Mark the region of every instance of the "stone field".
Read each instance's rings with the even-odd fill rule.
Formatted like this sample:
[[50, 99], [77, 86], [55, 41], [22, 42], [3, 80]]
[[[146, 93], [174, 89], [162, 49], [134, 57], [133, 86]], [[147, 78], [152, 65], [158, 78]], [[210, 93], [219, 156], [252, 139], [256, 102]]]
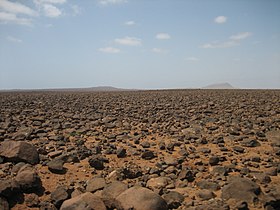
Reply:
[[0, 92], [0, 209], [76, 210], [80, 209], [109, 210], [149, 210], [186, 209], [195, 210], [264, 209], [269, 210], [280, 209], [280, 90], [157, 90], [152, 91], [118, 91], [114, 92], [44, 91]]

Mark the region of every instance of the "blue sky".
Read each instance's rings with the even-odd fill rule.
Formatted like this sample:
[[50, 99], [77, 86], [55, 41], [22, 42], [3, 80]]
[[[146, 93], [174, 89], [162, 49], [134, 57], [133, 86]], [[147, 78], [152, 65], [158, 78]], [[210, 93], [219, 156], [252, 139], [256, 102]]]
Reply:
[[84, 87], [101, 86], [107, 85], [124, 88], [143, 88], [147, 89], [168, 88], [199, 88], [210, 84], [228, 82], [238, 88], [280, 88], [280, 0], [80, 0], [20, 0], [16, 1], [0, 0], [0, 89], [15, 89]]

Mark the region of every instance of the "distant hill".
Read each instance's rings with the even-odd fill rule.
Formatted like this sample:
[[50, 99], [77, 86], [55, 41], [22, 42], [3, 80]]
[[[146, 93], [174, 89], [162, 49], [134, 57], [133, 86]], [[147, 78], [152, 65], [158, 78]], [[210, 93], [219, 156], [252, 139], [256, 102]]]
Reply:
[[95, 86], [97, 87], [79, 88], [59, 88], [41, 89], [16, 89], [4, 90], [0, 90], [0, 92], [21, 92], [38, 91], [67, 91], [65, 92], [72, 91], [77, 92], [81, 91], [92, 92], [102, 92], [119, 91], [135, 91], [135, 89], [126, 89], [118, 88], [110, 86]]
[[83, 90], [92, 91], [123, 91], [128, 90], [130, 89], [115, 88], [117, 87], [107, 86], [99, 86], [95, 87], [83, 88]]
[[232, 84], [226, 83], [219, 83], [215, 84], [212, 84], [205, 87], [202, 88], [204, 89], [234, 89], [236, 88], [231, 85]]
[[80, 88], [71, 88], [55, 89], [50, 89], [52, 92], [52, 90], [55, 91], [80, 91], [97, 92], [111, 92], [115, 91], [113, 92], [120, 91], [133, 91], [133, 89], [128, 89], [118, 88], [111, 86], [96, 86], [96, 87]]

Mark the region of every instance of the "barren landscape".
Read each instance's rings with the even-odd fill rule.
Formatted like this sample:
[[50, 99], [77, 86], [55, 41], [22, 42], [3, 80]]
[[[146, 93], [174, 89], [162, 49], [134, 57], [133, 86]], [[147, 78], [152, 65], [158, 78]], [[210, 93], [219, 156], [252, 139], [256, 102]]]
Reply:
[[237, 209], [241, 210], [252, 209], [264, 209], [271, 210], [280, 208], [280, 90], [160, 90], [156, 91], [74, 92], [53, 91], [0, 92], [0, 209], [42, 209], [46, 210], [63, 209], [93, 209], [97, 210], [116, 209], [133, 210], [196, 209]]

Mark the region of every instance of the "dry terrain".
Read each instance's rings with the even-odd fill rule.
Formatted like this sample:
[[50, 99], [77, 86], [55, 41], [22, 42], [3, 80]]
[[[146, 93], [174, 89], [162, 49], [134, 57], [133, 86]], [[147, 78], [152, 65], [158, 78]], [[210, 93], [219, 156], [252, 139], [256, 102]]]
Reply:
[[63, 209], [94, 209], [98, 210], [107, 209], [161, 210], [168, 209], [237, 209], [241, 210], [252, 209], [280, 210], [280, 90], [161, 90], [159, 91], [73, 92], [45, 91], [21, 92], [0, 92], [0, 209], [43, 209], [48, 210]]

